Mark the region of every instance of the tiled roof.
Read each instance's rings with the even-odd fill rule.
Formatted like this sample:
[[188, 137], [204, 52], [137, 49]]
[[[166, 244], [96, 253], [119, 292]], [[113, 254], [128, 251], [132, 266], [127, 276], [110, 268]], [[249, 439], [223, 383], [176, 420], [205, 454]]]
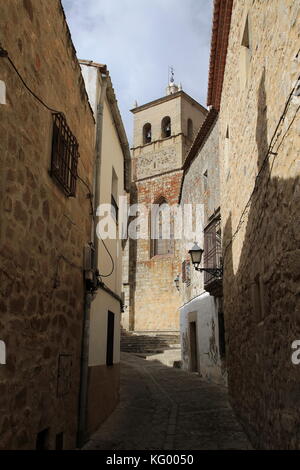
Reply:
[[100, 72], [105, 74], [105, 73], [109, 72], [107, 70], [107, 66], [106, 64], [102, 64], [94, 62], [91, 60], [79, 60], [79, 63], [83, 65], [92, 66], [100, 69]]
[[212, 28], [212, 33], [209, 72], [208, 89], [207, 105], [212, 106], [219, 111], [225, 69], [228, 43], [233, 3], [233, 0], [214, 0], [214, 8]]

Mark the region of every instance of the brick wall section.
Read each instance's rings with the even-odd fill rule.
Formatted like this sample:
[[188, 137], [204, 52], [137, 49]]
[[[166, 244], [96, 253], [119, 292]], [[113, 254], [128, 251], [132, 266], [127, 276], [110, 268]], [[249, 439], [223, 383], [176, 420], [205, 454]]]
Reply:
[[[180, 303], [180, 298], [174, 283], [174, 279], [180, 271], [179, 248], [179, 244], [175, 242], [174, 255], [159, 255], [151, 258], [150, 253], [150, 240], [139, 240], [135, 241], [131, 240], [131, 244], [135, 244], [135, 257], [131, 257], [130, 274], [131, 285], [135, 287], [130, 307], [134, 313], [134, 330], [179, 330], [179, 321], [178, 310]], [[138, 203], [149, 205], [155, 203], [159, 197], [164, 196], [169, 204], [172, 205], [177, 203], [182, 171], [178, 171], [165, 175], [159, 176], [137, 183]]]
[[[63, 432], [66, 449], [74, 447], [77, 427], [81, 340], [84, 304], [83, 265], [83, 247], [90, 239], [91, 227], [90, 202], [87, 198], [87, 188], [78, 180], [76, 198], [66, 198], [50, 177], [52, 116], [24, 87], [14, 70], [5, 58], [0, 58], [0, 77], [7, 85], [7, 105], [0, 105], [0, 203], [1, 207], [0, 258], [0, 336], [7, 344], [7, 364], [0, 367], [0, 449], [35, 449], [37, 433], [49, 427], [48, 447], [55, 448], [55, 434]], [[80, 70], [59, 1], [12, 0], [1, 4], [0, 40], [29, 86], [50, 106], [64, 112], [69, 126], [79, 142], [80, 157], [78, 173], [91, 187], [92, 181], [94, 122], [85, 92]], [[60, 354], [69, 355], [60, 383], [58, 397], [58, 362]]]
[[[271, 155], [263, 170], [242, 226], [229, 246], [254, 185], [254, 181], [260, 169], [288, 96], [299, 74], [299, 37], [300, 1], [276, 0], [271, 2], [236, 1], [234, 4], [220, 115], [221, 210], [223, 230], [223, 246], [228, 248], [224, 254], [224, 303], [229, 381], [229, 390], [232, 402], [255, 446], [259, 448], [276, 449], [300, 449], [299, 413], [300, 405], [299, 385], [300, 377], [300, 367], [291, 364], [292, 341], [300, 338], [299, 305], [300, 242], [299, 217], [300, 202], [299, 183], [299, 150], [300, 146], [299, 129], [299, 98], [294, 97], [287, 113], [278, 142], [282, 141], [280, 148], [275, 144], [276, 159]], [[247, 12], [249, 13], [250, 40], [250, 58], [248, 76], [245, 85], [245, 69], [242, 62], [244, 54], [241, 43]], [[225, 153], [227, 127], [229, 131], [229, 153]]]

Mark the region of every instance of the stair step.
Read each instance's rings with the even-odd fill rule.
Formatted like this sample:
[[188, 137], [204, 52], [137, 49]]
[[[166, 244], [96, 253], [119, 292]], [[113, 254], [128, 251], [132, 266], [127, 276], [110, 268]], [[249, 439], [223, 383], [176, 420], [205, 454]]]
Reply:
[[166, 351], [172, 351], [180, 350], [180, 336], [178, 332], [166, 331], [160, 331], [156, 332], [150, 331], [129, 331], [121, 330], [121, 351], [134, 353], [141, 355], [151, 355], [162, 354]]

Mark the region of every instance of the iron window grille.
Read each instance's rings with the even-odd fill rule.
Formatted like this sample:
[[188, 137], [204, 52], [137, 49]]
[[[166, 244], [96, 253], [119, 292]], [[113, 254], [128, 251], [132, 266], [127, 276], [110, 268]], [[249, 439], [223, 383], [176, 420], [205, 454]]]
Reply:
[[182, 263], [182, 282], [185, 283], [186, 283], [187, 288], [191, 283], [191, 276], [190, 261], [188, 260], [184, 260]]
[[53, 128], [52, 147], [51, 170], [51, 176], [62, 188], [65, 193], [68, 197], [75, 197], [76, 193], [77, 169], [79, 154], [78, 150], [79, 146], [75, 137], [72, 133], [64, 117], [61, 113], [55, 113], [53, 116]]
[[186, 281], [186, 261], [185, 259], [182, 263], [182, 282], [185, 283]]
[[186, 286], [190, 286], [191, 282], [191, 269], [190, 262], [188, 259], [186, 262]]

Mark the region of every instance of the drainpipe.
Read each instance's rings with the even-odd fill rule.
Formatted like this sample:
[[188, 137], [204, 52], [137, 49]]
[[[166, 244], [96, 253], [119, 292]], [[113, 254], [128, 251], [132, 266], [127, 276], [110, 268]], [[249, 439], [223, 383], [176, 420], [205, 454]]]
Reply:
[[[80, 388], [78, 428], [77, 443], [77, 447], [81, 448], [87, 440], [86, 431], [87, 403], [88, 376], [90, 332], [90, 311], [92, 302], [98, 292], [93, 293], [86, 288], [85, 294], [84, 313], [82, 341], [81, 356], [81, 367]], [[94, 184], [94, 215], [92, 239], [95, 252], [94, 258], [95, 262], [94, 272], [98, 265], [99, 241], [96, 232], [96, 212], [100, 202], [100, 182], [101, 160], [103, 125], [103, 104], [106, 93], [107, 83], [107, 74], [101, 74], [102, 80], [101, 86], [99, 86], [99, 78], [97, 81], [97, 102], [96, 129], [96, 139], [95, 152], [94, 173], [95, 177]], [[100, 74], [100, 69], [97, 73]], [[99, 87], [100, 89], [100, 97], [99, 94]]]
[[88, 359], [89, 347], [90, 325], [90, 310], [92, 298], [93, 294], [87, 291], [85, 293], [84, 311], [83, 328], [82, 338], [81, 357], [81, 368], [80, 387], [79, 410], [78, 424], [77, 447], [80, 448], [83, 446], [86, 440], [85, 436], [86, 434], [86, 413], [87, 393], [88, 371]]

